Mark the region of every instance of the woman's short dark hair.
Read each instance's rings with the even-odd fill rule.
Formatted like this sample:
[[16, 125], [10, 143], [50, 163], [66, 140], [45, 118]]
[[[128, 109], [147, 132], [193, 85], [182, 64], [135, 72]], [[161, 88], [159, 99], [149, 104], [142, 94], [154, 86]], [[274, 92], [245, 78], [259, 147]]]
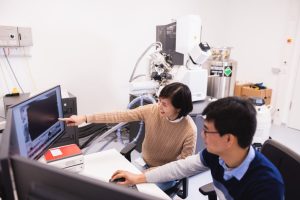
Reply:
[[206, 116], [206, 121], [213, 122], [215, 127], [221, 136], [230, 133], [236, 136], [240, 147], [245, 148], [251, 145], [254, 134], [255, 134], [257, 122], [256, 117], [256, 111], [252, 103], [248, 100], [237, 97], [227, 97], [218, 100], [209, 104], [204, 110], [202, 114]]
[[192, 99], [191, 96], [191, 92], [189, 88], [184, 84], [178, 82], [174, 82], [165, 86], [161, 91], [159, 97], [160, 98], [169, 98], [172, 104], [176, 109], [180, 109], [180, 111], [177, 118], [188, 115], [193, 109]]

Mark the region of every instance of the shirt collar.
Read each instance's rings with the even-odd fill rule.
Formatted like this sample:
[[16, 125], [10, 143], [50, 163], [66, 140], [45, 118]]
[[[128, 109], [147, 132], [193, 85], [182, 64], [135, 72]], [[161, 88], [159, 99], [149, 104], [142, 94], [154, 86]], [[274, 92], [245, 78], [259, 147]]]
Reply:
[[169, 120], [167, 116], [166, 118], [167, 120], [172, 123], [177, 123], [181, 121], [184, 117], [183, 116], [179, 118], [174, 120]]
[[224, 160], [219, 157], [219, 163], [224, 169], [224, 173], [223, 177], [225, 180], [229, 180], [230, 178], [234, 177], [239, 180], [244, 176], [247, 171], [252, 160], [254, 159], [255, 155], [255, 151], [252, 146], [250, 146], [249, 151], [245, 159], [244, 160], [238, 167], [234, 168], [228, 168], [225, 163]]

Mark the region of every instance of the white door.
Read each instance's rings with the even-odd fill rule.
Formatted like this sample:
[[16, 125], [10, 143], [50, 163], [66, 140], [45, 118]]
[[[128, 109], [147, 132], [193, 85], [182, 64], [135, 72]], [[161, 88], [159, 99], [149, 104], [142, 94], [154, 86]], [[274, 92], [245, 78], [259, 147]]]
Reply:
[[288, 118], [288, 127], [293, 128], [300, 130], [300, 67], [298, 64], [298, 67], [297, 74], [294, 86], [293, 94], [291, 104], [289, 113]]

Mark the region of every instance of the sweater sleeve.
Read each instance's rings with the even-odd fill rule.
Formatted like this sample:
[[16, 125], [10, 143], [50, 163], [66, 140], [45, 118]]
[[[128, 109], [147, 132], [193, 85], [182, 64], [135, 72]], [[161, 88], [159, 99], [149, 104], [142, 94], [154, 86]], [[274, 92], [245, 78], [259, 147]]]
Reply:
[[87, 115], [87, 122], [94, 123], [112, 123], [127, 122], [144, 120], [145, 119], [145, 115], [150, 114], [152, 112], [154, 104], [150, 104], [150, 105], [141, 106], [137, 108], [131, 110], [127, 110], [123, 111], [115, 112], [102, 113], [91, 115]]
[[200, 159], [199, 153], [195, 155], [193, 155], [181, 160], [174, 161], [170, 163], [151, 169], [145, 172], [145, 174], [147, 182], [164, 182], [173, 180], [177, 180], [182, 178], [187, 177], [206, 171], [208, 168], [203, 165]]

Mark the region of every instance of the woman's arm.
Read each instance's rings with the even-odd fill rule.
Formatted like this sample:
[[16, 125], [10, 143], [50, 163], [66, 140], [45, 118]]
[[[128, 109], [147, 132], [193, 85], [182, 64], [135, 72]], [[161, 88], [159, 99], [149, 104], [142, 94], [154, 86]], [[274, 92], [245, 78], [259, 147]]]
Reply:
[[79, 125], [85, 122], [88, 123], [112, 123], [127, 122], [144, 120], [145, 119], [145, 115], [150, 113], [151, 115], [151, 111], [154, 105], [152, 104], [150, 105], [143, 106], [130, 110], [119, 111], [115, 112], [101, 113], [90, 115], [72, 115], [71, 117], [67, 118], [61, 118], [58, 120], [64, 121], [69, 126], [74, 126]]
[[150, 104], [150, 105], [141, 106], [137, 108], [134, 109], [117, 112], [102, 113], [98, 114], [91, 115], [87, 115], [87, 122], [96, 123], [112, 123], [127, 122], [144, 120], [145, 119], [145, 115], [150, 114], [154, 104]]

